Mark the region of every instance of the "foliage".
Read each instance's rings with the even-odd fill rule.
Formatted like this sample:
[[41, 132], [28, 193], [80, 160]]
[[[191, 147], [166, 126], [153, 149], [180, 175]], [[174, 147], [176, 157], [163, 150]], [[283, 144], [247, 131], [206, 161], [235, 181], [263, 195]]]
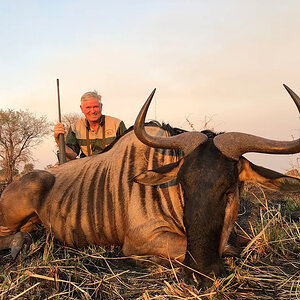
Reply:
[[50, 128], [45, 116], [37, 117], [28, 111], [7, 109], [9, 110], [0, 110], [0, 162], [3, 170], [5, 171], [6, 179], [10, 183], [13, 179], [13, 171], [22, 163], [26, 163], [31, 160], [31, 149], [42, 141], [43, 137], [50, 133]]
[[50, 169], [54, 167], [52, 164], [49, 164], [45, 166], [44, 170], [46, 170]]
[[[7, 173], [5, 169], [0, 169], [0, 177], [2, 177], [6, 178], [6, 173]], [[18, 176], [19, 174], [19, 170], [15, 168], [12, 170], [13, 177]]]
[[62, 122], [65, 126], [66, 131], [68, 131], [68, 130], [72, 124], [76, 123], [77, 121], [83, 117], [81, 114], [75, 113], [67, 113], [62, 115]]
[[26, 174], [34, 170], [34, 164], [32, 163], [28, 163], [26, 164], [25, 164], [23, 168], [22, 175], [25, 174]]
[[285, 200], [287, 201], [286, 208], [287, 209], [290, 211], [300, 211], [300, 200], [299, 198], [291, 197], [287, 197]]

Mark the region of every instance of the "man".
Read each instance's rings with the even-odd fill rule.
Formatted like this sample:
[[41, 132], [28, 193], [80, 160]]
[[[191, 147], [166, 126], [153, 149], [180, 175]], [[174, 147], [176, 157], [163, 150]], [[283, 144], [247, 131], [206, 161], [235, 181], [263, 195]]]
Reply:
[[[70, 160], [75, 159], [80, 153], [80, 157], [84, 157], [100, 153], [105, 147], [111, 143], [114, 139], [122, 134], [126, 129], [124, 122], [116, 118], [109, 116], [102, 115], [102, 109], [101, 96], [96, 91], [84, 93], [81, 99], [81, 103], [80, 108], [85, 117], [70, 126], [66, 138], [66, 158]], [[65, 129], [63, 123], [58, 123], [54, 128], [54, 135], [56, 143], [59, 144], [59, 134], [65, 134]]]

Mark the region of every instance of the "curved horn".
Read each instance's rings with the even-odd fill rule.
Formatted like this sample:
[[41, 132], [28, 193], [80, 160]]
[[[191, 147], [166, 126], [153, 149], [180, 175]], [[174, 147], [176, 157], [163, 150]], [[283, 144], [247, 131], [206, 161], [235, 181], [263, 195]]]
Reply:
[[[254, 152], [274, 154], [292, 154], [300, 152], [300, 139], [292, 141], [279, 141], [271, 140], [248, 134], [241, 133], [237, 132], [230, 132], [219, 135], [214, 138], [214, 143], [217, 148], [227, 157], [232, 159], [237, 160], [245, 153], [250, 152]], [[285, 84], [284, 86], [294, 101], [297, 107], [300, 113], [300, 100], [299, 96], [295, 93], [288, 87]]]
[[175, 136], [167, 137], [160, 137], [150, 136], [145, 130], [145, 126], [144, 126], [146, 115], [152, 99], [156, 90], [155, 88], [146, 101], [139, 113], [136, 119], [134, 126], [134, 131], [139, 140], [143, 143], [151, 147], [157, 148], [172, 149], [181, 149], [184, 153], [185, 156], [192, 152], [196, 147], [203, 143], [208, 139], [206, 135], [199, 132], [185, 132]]

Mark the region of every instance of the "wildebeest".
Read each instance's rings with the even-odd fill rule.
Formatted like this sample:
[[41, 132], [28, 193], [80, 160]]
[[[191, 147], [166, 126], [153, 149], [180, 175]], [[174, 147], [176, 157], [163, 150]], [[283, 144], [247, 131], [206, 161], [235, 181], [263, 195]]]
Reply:
[[[3, 193], [0, 200], [0, 249], [11, 248], [12, 255], [16, 257], [26, 238], [25, 232], [33, 230], [36, 223], [40, 222], [61, 241], [73, 247], [83, 247], [90, 244], [105, 245], [121, 245], [124, 255], [151, 255], [159, 259], [163, 258], [177, 260], [206, 275], [213, 273], [219, 275], [223, 270], [221, 256], [229, 249], [228, 238], [237, 217], [239, 201], [239, 187], [242, 182], [253, 181], [271, 189], [283, 191], [300, 191], [300, 180], [254, 165], [241, 155], [250, 152], [289, 154], [300, 152], [300, 139], [292, 141], [274, 141], [251, 135], [235, 132], [216, 134], [209, 132], [181, 132], [174, 135], [170, 133], [175, 129], [156, 126], [144, 126], [146, 113], [154, 94], [154, 90], [142, 108], [136, 120], [134, 131], [130, 130], [101, 154], [69, 162], [49, 171], [35, 171], [10, 184]], [[291, 90], [285, 86], [298, 108], [300, 113], [300, 98]]]

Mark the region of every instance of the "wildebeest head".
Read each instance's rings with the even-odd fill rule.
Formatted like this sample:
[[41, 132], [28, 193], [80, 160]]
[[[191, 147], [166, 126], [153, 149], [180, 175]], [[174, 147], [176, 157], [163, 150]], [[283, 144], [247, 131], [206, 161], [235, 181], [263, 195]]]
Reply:
[[[242, 156], [246, 152], [255, 152], [277, 154], [291, 154], [300, 152], [300, 139], [292, 141], [275, 141], [243, 133], [232, 132], [215, 135], [209, 135], [199, 132], [185, 132], [175, 136], [165, 138], [148, 135], [144, 128], [146, 113], [155, 92], [155, 89], [149, 97], [140, 112], [135, 123], [135, 133], [139, 140], [150, 147], [173, 149], [181, 149], [184, 153], [184, 157], [178, 162], [152, 170], [148, 170], [135, 177], [134, 181], [147, 185], [156, 185], [165, 183], [176, 178], [177, 182], [181, 184], [184, 195], [184, 223], [186, 228], [187, 242], [187, 249], [185, 263], [205, 276], [212, 272], [218, 275], [223, 272], [221, 257], [226, 251], [228, 238], [237, 216], [239, 199], [239, 188], [242, 182], [253, 181], [271, 189], [283, 191], [300, 191], [300, 180], [254, 165]], [[284, 85], [294, 101], [300, 113], [300, 98], [290, 89]]]

